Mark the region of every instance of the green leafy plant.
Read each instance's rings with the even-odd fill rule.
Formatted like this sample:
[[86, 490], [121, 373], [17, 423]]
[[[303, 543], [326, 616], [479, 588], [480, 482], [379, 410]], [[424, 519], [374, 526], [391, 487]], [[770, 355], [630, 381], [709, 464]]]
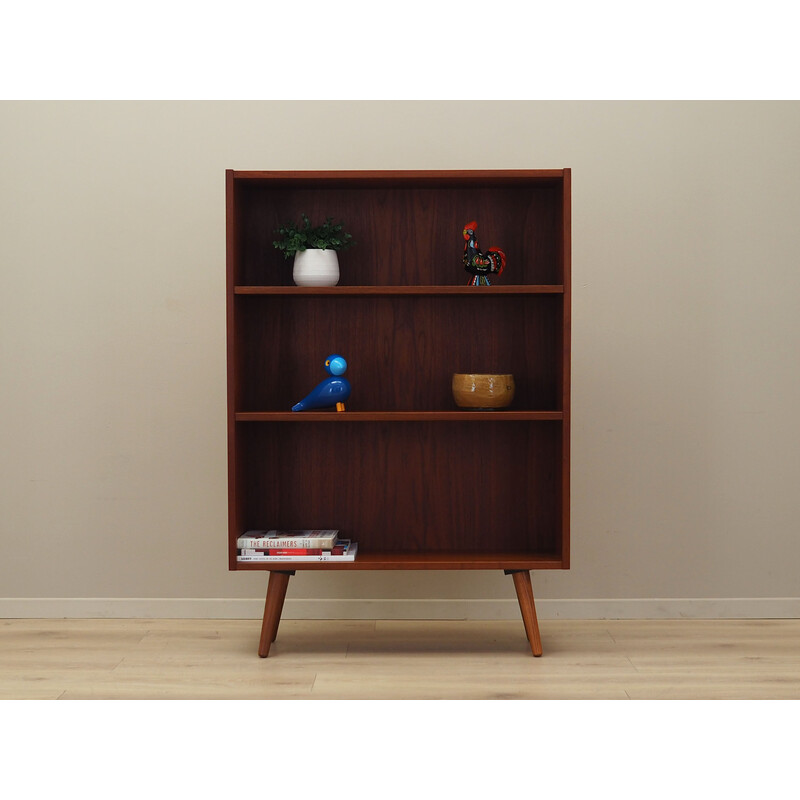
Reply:
[[302, 213], [302, 223], [298, 225], [290, 221], [275, 231], [282, 238], [274, 241], [274, 246], [282, 252], [287, 260], [297, 252], [309, 249], [327, 249], [342, 251], [354, 245], [351, 234], [343, 232], [343, 224], [333, 224], [333, 217], [328, 217], [323, 224], [313, 228], [307, 215]]

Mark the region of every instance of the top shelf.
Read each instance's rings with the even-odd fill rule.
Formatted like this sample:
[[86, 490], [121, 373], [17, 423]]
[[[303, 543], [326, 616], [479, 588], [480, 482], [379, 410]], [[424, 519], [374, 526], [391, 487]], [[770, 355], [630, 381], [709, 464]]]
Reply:
[[479, 287], [463, 285], [430, 285], [386, 286], [336, 286], [318, 287], [238, 285], [234, 287], [234, 293], [241, 295], [318, 295], [332, 296], [355, 295], [425, 295], [530, 294], [564, 294], [564, 286], [559, 284], [541, 284], [537, 285], [496, 285]]
[[[349, 284], [331, 291], [307, 290], [306, 295], [375, 295], [394, 296], [468, 295], [468, 276], [463, 265], [465, 223], [475, 220], [480, 249], [500, 248], [506, 254], [506, 268], [501, 285], [490, 289], [495, 294], [569, 293], [570, 216], [570, 179], [568, 170], [501, 171], [450, 171], [228, 172], [227, 189], [228, 218], [227, 253], [231, 281], [241, 294], [279, 294], [287, 290], [270, 288], [291, 284], [291, 265], [273, 243], [281, 226], [305, 213], [313, 221], [331, 218], [343, 224], [356, 245], [340, 257], [343, 279]], [[300, 298], [304, 292], [290, 291]]]

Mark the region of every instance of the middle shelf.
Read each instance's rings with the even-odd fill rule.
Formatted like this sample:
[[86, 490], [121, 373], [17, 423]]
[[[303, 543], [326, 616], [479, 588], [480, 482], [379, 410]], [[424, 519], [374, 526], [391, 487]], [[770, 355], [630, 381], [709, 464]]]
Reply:
[[327, 422], [336, 423], [359, 422], [434, 422], [443, 421], [462, 422], [469, 421], [490, 422], [557, 421], [563, 420], [563, 411], [526, 411], [516, 410], [470, 411], [466, 410], [446, 411], [404, 411], [359, 411], [349, 412], [321, 411], [317, 412], [265, 411], [238, 412], [234, 414], [236, 422]]
[[559, 412], [566, 404], [562, 391], [564, 360], [564, 295], [552, 293], [507, 294], [476, 292], [454, 294], [383, 296], [269, 294], [236, 296], [236, 316], [231, 335], [231, 357], [237, 379], [233, 386], [232, 408], [241, 413], [287, 412], [325, 377], [324, 360], [333, 353], [347, 360], [347, 377], [353, 389], [345, 414], [398, 413], [459, 414], [452, 395], [453, 373], [512, 374], [516, 385], [514, 400], [507, 413]]

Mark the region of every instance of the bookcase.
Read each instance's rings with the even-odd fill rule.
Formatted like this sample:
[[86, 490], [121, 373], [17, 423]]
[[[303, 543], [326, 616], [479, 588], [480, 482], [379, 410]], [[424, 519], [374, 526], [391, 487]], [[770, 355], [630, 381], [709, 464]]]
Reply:
[[[512, 577], [533, 656], [542, 652], [529, 571], [569, 568], [570, 337], [571, 194], [569, 169], [480, 171], [226, 171], [229, 496], [229, 569], [270, 571], [258, 653], [266, 658], [277, 631], [289, 580], [296, 570], [502, 570]], [[277, 227], [303, 213], [316, 222], [331, 216], [352, 234], [357, 246], [340, 254], [341, 281], [334, 287], [295, 287], [290, 262], [272, 245]], [[337, 529], [360, 546], [354, 562], [237, 562], [236, 538], [249, 529]], [[508, 410], [475, 411], [456, 408], [450, 380], [458, 373], [513, 373], [517, 392]], [[323, 361], [332, 352], [346, 357], [352, 393], [344, 411], [293, 412], [289, 409], [324, 377]], [[480, 247], [499, 246], [507, 256], [506, 270], [488, 286], [470, 286], [462, 262], [464, 224], [476, 220]]]

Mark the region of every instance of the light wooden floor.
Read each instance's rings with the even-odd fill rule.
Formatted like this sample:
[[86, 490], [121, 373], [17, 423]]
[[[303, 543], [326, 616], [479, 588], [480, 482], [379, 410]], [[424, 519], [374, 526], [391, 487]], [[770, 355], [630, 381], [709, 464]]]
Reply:
[[268, 660], [257, 657], [260, 620], [0, 620], [0, 699], [182, 699], [800, 699], [800, 620], [652, 620], [540, 621], [544, 656], [531, 657], [521, 621], [283, 621]]

